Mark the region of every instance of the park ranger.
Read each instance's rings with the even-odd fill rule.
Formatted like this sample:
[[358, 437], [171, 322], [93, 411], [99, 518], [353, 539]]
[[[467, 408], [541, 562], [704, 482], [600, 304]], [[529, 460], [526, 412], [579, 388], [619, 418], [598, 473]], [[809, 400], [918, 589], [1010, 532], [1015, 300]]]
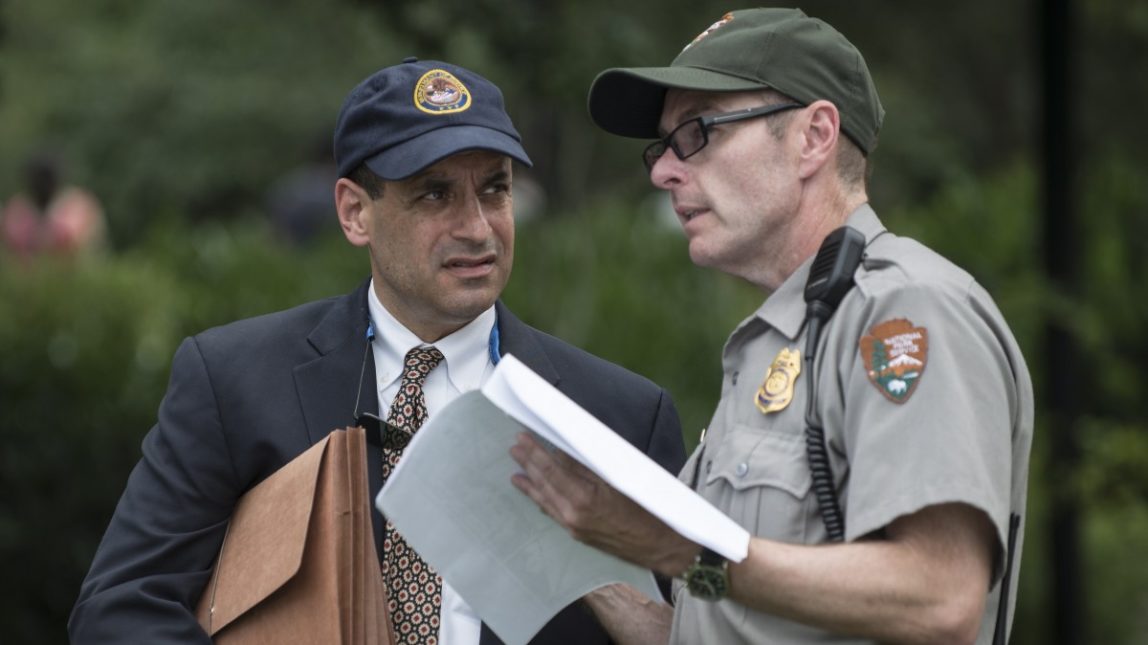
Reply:
[[565, 456], [550, 454], [525, 435], [511, 451], [524, 470], [513, 482], [581, 541], [676, 579], [673, 608], [620, 586], [601, 589], [587, 600], [619, 642], [730, 643], [879, 642], [1004, 642], [1012, 620], [1008, 588], [1019, 566], [1033, 418], [1032, 386], [1021, 351], [989, 294], [969, 274], [916, 241], [888, 232], [869, 203], [865, 176], [885, 113], [860, 52], [834, 28], [797, 10], [755, 9], [727, 13], [699, 34], [668, 67], [609, 69], [590, 87], [589, 112], [600, 128], [622, 136], [654, 140], [642, 155], [653, 185], [669, 192], [694, 263], [744, 278], [770, 294], [761, 306], [732, 332], [723, 351], [721, 398], [703, 440], [681, 473], [681, 479], [751, 533], [745, 559], [732, 563], [673, 531]]

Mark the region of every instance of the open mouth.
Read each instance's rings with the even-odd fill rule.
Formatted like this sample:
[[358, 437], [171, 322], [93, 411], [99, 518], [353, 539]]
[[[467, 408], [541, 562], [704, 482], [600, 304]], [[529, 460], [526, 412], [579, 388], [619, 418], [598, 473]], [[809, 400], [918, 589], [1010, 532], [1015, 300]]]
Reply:
[[679, 211], [679, 214], [684, 224], [688, 223], [697, 217], [707, 212], [705, 209], [692, 209], [694, 210]]

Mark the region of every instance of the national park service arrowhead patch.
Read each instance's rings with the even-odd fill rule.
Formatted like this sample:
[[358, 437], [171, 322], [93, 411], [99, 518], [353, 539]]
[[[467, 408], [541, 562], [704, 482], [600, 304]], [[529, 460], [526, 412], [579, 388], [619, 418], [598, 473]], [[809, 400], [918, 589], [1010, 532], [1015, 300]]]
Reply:
[[916, 327], [907, 319], [899, 318], [882, 322], [872, 327], [868, 334], [859, 340], [859, 350], [869, 379], [883, 395], [895, 403], [905, 403], [916, 388], [926, 366], [928, 345], [927, 330], [923, 327]]

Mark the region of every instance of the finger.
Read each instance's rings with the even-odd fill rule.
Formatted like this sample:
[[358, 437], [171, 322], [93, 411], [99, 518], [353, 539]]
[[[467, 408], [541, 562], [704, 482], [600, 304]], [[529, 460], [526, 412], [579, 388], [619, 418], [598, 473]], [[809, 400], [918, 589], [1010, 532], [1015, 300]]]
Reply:
[[538, 508], [540, 512], [548, 517], [557, 524], [569, 532], [571, 528], [563, 519], [563, 513], [558, 509], [564, 506], [565, 500], [552, 491], [545, 491], [534, 483], [528, 476], [522, 473], [513, 474], [511, 480], [513, 485], [526, 495]]
[[533, 436], [529, 433], [523, 432], [518, 435], [516, 442], [510, 449], [510, 454], [521, 467], [525, 470], [532, 466], [536, 470], [546, 468], [547, 462], [552, 460], [551, 453]]
[[549, 501], [544, 494], [535, 487], [529, 478], [521, 474], [513, 474], [511, 480], [512, 484], [536, 504], [544, 514], [551, 515], [546, 507]]
[[602, 481], [600, 477], [587, 467], [561, 450], [557, 450], [551, 455], [558, 467], [571, 476], [597, 483]]
[[592, 511], [592, 501], [596, 494], [600, 480], [589, 471], [560, 451], [548, 451], [535, 437], [522, 433], [511, 450], [511, 454], [523, 469], [522, 480], [515, 480], [515, 484], [542, 508], [544, 512], [568, 530], [573, 530], [580, 517], [584, 517]]
[[527, 463], [526, 471], [533, 483], [548, 499], [551, 505], [564, 516], [571, 507], [578, 505], [570, 503], [585, 498], [592, 490], [593, 482], [572, 472], [569, 459], [562, 460], [558, 453], [551, 453], [539, 447], [532, 453], [531, 458]]
[[525, 469], [529, 462], [533, 461], [536, 452], [542, 451], [540, 446], [529, 433], [523, 432], [518, 435], [515, 442], [511, 447], [509, 451], [512, 457], [519, 465]]
[[512, 475], [512, 484], [537, 504], [542, 512], [552, 518], [557, 518], [561, 515], [557, 510], [557, 505], [562, 498], [563, 492], [553, 485], [555, 465], [551, 455], [539, 442], [527, 433], [521, 433], [515, 445], [511, 447], [510, 454], [524, 471]]
[[549, 451], [534, 437], [526, 433], [522, 433], [510, 451], [512, 456], [521, 467], [534, 486], [549, 495], [561, 496], [573, 486], [578, 484], [576, 478], [571, 476], [569, 465], [575, 463], [559, 451]]

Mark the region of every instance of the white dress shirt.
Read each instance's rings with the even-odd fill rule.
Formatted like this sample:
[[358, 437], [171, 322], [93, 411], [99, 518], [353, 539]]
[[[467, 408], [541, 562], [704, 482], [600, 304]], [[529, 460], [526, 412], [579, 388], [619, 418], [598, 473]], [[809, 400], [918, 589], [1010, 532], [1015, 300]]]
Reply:
[[[491, 307], [465, 326], [432, 344], [445, 356], [443, 362], [428, 374], [423, 387], [428, 416], [432, 417], [460, 394], [480, 388], [494, 370], [489, 351], [490, 336], [496, 321], [495, 310]], [[380, 416], [385, 419], [400, 386], [403, 362], [407, 351], [418, 346], [431, 346], [405, 327], [388, 312], [377, 298], [373, 279], [369, 290], [368, 305], [376, 336], [372, 346], [375, 367]], [[478, 645], [482, 622], [477, 615], [444, 580], [440, 618], [439, 643], [443, 645]]]

